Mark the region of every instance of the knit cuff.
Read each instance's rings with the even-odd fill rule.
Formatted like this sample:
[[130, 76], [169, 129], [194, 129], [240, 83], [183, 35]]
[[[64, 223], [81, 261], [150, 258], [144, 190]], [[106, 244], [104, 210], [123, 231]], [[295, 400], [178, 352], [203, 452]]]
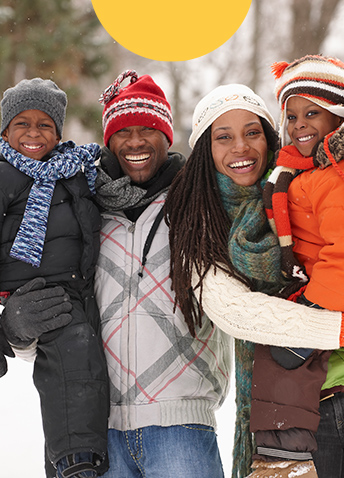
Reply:
[[11, 344], [11, 347], [16, 357], [28, 362], [34, 362], [37, 354], [37, 344], [38, 340], [34, 340], [32, 344], [25, 348], [24, 349]]
[[340, 334], [340, 347], [344, 347], [344, 321], [343, 312], [342, 315], [341, 327]]
[[257, 447], [257, 454], [269, 457], [276, 457], [281, 459], [290, 460], [304, 461], [308, 460], [312, 460], [312, 454], [309, 452], [304, 452], [290, 451], [279, 449], [275, 449], [264, 447]]

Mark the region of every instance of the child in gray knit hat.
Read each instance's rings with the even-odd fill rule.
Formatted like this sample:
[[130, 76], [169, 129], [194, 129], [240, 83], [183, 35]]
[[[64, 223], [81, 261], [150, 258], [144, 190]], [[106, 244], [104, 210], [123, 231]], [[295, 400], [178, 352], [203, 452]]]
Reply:
[[25, 79], [21, 81], [13, 87], [8, 89], [4, 92], [1, 104], [1, 114], [2, 116], [0, 133], [3, 134], [4, 131], [16, 116], [26, 110], [38, 110], [48, 115], [54, 121], [59, 138], [62, 138], [62, 132], [65, 119], [67, 100], [67, 96], [52, 80], [44, 80], [40, 78], [36, 78], [29, 80]]
[[[66, 113], [67, 95], [53, 81], [36, 78], [22, 80], [15, 86], [5, 91], [1, 103], [0, 183], [0, 295], [5, 306], [0, 321], [0, 344], [7, 339], [15, 353], [23, 358], [35, 357], [34, 382], [40, 396], [43, 425], [46, 444], [46, 477], [93, 478], [106, 471], [108, 400], [107, 369], [100, 338], [98, 309], [94, 299], [93, 285], [94, 269], [99, 250], [100, 215], [92, 199], [96, 174], [94, 163], [100, 153], [100, 147], [96, 144], [77, 145], [71, 141], [60, 143]], [[0, 365], [6, 374], [5, 353], [9, 355], [7, 347], [0, 350]]]

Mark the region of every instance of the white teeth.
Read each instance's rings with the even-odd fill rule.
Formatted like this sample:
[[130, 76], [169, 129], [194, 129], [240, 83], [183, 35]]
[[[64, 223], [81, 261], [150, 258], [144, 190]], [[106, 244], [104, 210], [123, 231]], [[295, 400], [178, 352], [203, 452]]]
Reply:
[[254, 164], [254, 161], [246, 160], [244, 161], [240, 161], [233, 163], [229, 165], [231, 169], [245, 167], [250, 166]]
[[137, 162], [137, 163], [146, 161], [151, 156], [148, 154], [143, 154], [139, 155], [126, 155], [125, 158], [128, 161], [133, 162]]
[[27, 149], [32, 150], [37, 150], [41, 148], [41, 145], [37, 146], [30, 145], [26, 144], [22, 145]]
[[310, 140], [315, 136], [313, 135], [308, 135], [308, 136], [297, 138], [299, 142], [304, 142]]

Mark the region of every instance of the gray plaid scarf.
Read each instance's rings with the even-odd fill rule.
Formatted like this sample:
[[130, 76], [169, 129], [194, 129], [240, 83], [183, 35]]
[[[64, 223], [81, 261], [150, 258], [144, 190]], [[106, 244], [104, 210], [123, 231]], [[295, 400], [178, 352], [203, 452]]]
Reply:
[[97, 166], [96, 193], [95, 200], [105, 211], [110, 212], [122, 210], [131, 210], [146, 206], [156, 199], [162, 192], [167, 191], [173, 179], [185, 161], [184, 157], [178, 153], [168, 153], [168, 159], [164, 165], [160, 169], [156, 176], [146, 183], [143, 187], [134, 184], [129, 176], [124, 176], [116, 156], [107, 148], [103, 146], [102, 151], [101, 164]]

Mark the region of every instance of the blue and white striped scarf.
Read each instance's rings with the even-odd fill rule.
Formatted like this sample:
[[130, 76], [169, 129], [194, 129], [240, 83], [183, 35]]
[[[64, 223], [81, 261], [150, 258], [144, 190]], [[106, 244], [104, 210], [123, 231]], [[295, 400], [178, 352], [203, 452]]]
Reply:
[[9, 256], [28, 263], [35, 267], [40, 267], [46, 232], [49, 212], [55, 186], [57, 180], [74, 176], [79, 171], [84, 171], [91, 193], [95, 195], [96, 168], [94, 162], [100, 155], [100, 146], [95, 143], [78, 146], [71, 141], [58, 144], [51, 153], [52, 157], [46, 161], [40, 161], [26, 157], [10, 147], [8, 142], [0, 139], [0, 153], [10, 164], [23, 173], [35, 180], [30, 192], [21, 224], [11, 249]]

